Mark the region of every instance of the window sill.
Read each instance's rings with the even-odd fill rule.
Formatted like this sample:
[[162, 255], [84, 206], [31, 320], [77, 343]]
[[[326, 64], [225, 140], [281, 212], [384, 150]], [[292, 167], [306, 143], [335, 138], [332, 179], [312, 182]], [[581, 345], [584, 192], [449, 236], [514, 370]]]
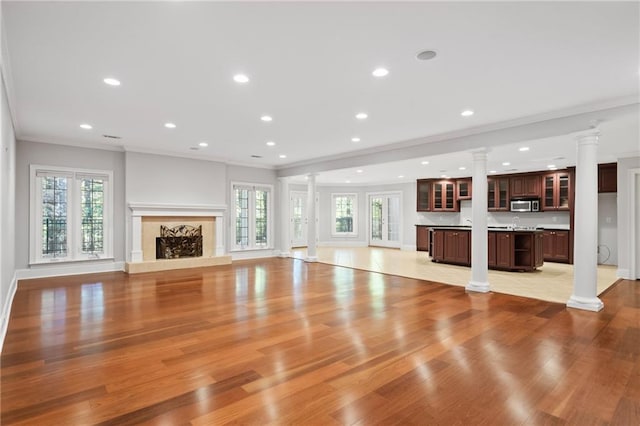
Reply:
[[60, 264], [64, 264], [83, 263], [90, 262], [115, 261], [114, 257], [105, 257], [86, 259], [75, 259], [53, 260], [44, 260], [30, 261], [29, 266], [32, 267], [38, 267], [50, 265]]

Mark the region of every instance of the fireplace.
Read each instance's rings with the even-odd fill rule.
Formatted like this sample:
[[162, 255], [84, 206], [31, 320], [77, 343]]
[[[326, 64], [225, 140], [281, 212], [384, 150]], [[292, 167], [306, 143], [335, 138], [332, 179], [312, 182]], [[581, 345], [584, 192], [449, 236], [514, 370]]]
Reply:
[[211, 266], [231, 263], [231, 257], [226, 254], [224, 240], [224, 214], [227, 206], [217, 205], [186, 205], [129, 203], [131, 218], [129, 231], [130, 239], [129, 261], [125, 264], [125, 270], [130, 273], [134, 273], [205, 266]]
[[160, 237], [156, 237], [156, 259], [171, 259], [187, 257], [198, 257], [202, 256], [202, 244], [203, 240], [202, 233], [202, 225], [196, 227], [188, 225], [180, 225], [172, 228], [162, 225], [160, 227]]

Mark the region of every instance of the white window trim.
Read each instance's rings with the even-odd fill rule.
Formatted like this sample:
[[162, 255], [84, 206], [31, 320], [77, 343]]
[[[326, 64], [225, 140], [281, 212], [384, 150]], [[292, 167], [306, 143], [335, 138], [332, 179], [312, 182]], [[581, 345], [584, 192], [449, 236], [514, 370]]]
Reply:
[[[231, 239], [229, 242], [230, 252], [268, 250], [274, 250], [273, 222], [274, 220], [274, 212], [273, 208], [274, 202], [274, 186], [270, 184], [232, 181], [230, 185], [230, 204], [229, 214], [230, 218], [229, 223], [230, 230], [229, 234]], [[255, 195], [249, 199], [249, 230], [248, 234], [249, 240], [252, 244], [247, 246], [241, 246], [236, 244], [236, 211], [235, 186], [244, 187], [253, 190], [259, 189], [268, 191], [267, 206], [267, 242], [266, 246], [255, 246]]]
[[[358, 237], [358, 193], [331, 193], [331, 235], [334, 237]], [[337, 197], [349, 197], [353, 198], [353, 210], [352, 214], [353, 218], [353, 232], [336, 232], [336, 205], [335, 201]]]
[[[109, 170], [83, 169], [33, 164], [30, 167], [30, 258], [29, 265], [113, 259], [113, 171]], [[48, 171], [63, 174], [68, 174], [71, 179], [71, 185], [68, 186], [67, 199], [68, 210], [67, 215], [68, 227], [67, 242], [68, 248], [66, 257], [42, 258], [42, 239], [39, 222], [42, 214], [41, 189], [36, 173], [40, 171]], [[105, 185], [103, 238], [104, 252], [98, 256], [81, 252], [81, 227], [79, 219], [81, 215], [80, 187], [77, 183], [80, 175], [97, 175], [108, 176]]]

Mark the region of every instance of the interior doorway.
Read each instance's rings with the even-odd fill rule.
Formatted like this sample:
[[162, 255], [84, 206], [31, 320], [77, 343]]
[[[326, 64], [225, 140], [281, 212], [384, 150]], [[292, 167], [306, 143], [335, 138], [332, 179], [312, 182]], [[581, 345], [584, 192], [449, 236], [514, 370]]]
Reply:
[[[307, 191], [290, 191], [290, 223], [291, 247], [306, 247], [308, 243], [308, 228]], [[316, 195], [316, 239], [318, 238], [319, 208], [319, 198], [317, 193]]]
[[401, 244], [402, 214], [402, 197], [401, 192], [386, 192], [382, 193], [373, 193], [368, 195], [369, 227], [369, 245], [376, 246], [396, 248], [400, 248]]

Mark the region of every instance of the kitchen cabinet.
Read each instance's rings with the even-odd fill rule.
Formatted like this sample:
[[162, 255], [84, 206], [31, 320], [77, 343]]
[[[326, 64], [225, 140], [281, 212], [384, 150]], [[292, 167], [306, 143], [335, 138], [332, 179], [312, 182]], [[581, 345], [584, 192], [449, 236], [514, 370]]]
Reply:
[[509, 211], [509, 178], [505, 177], [501, 178], [488, 178], [488, 211]]
[[[515, 271], [531, 271], [543, 265], [543, 235], [541, 231], [511, 231], [503, 230], [493, 231], [489, 230], [488, 235], [488, 268]], [[470, 266], [471, 262], [470, 250], [471, 246], [471, 231], [463, 228], [447, 228], [443, 229], [435, 228], [432, 236], [433, 251], [431, 255], [433, 262], [447, 263]]]
[[617, 163], [610, 163], [606, 164], [598, 164], [598, 192], [601, 193], [613, 192], [617, 192]]
[[543, 211], [558, 210], [570, 210], [570, 175], [568, 171], [564, 171], [560, 172], [556, 172], [543, 175], [542, 186], [542, 192], [543, 194], [541, 207]]
[[456, 180], [457, 198], [459, 200], [468, 200], [472, 198], [472, 181], [469, 177], [469, 179], [460, 179]]
[[569, 254], [570, 239], [569, 238], [569, 230], [545, 230], [543, 233], [543, 252], [542, 254], [544, 261], [567, 263], [570, 261]]
[[459, 211], [459, 204], [456, 199], [456, 188], [455, 181], [449, 180], [438, 181], [432, 182], [432, 211], [450, 211], [452, 212]]
[[510, 179], [510, 184], [509, 189], [511, 198], [541, 198], [541, 176], [536, 173], [530, 173], [521, 175], [513, 176]]
[[427, 212], [431, 211], [432, 207], [431, 199], [432, 195], [432, 181], [427, 179], [418, 179], [417, 182], [417, 212]]
[[429, 229], [427, 226], [423, 226], [417, 225], [416, 228], [416, 243], [417, 251], [429, 251]]

